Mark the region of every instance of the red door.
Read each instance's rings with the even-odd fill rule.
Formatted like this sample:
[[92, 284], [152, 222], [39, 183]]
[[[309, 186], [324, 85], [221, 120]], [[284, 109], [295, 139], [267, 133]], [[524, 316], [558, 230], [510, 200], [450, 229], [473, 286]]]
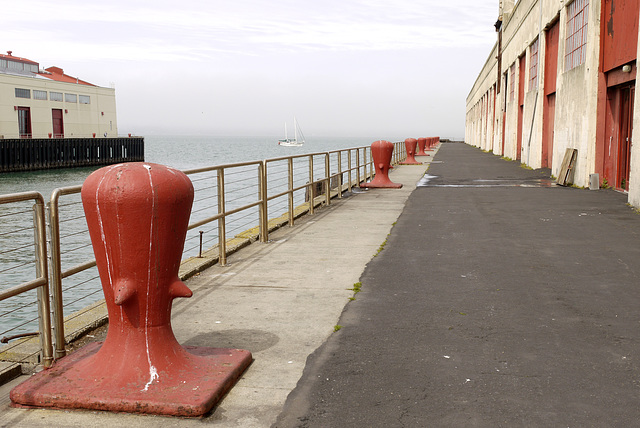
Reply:
[[543, 137], [541, 166], [544, 168], [551, 167], [552, 163], [553, 148], [555, 117], [555, 103], [556, 96], [555, 92], [545, 97], [545, 105], [543, 123]]
[[52, 109], [52, 118], [53, 138], [64, 138], [64, 131], [63, 120], [62, 109]]
[[518, 104], [519, 108], [518, 109], [517, 137], [516, 161], [521, 159], [522, 143], [523, 114], [524, 108], [524, 98], [525, 76], [525, 72], [526, 58], [524, 54], [519, 60], [519, 71]]
[[616, 187], [627, 191], [629, 187], [630, 154], [632, 139], [632, 130], [633, 104], [635, 88], [634, 85], [620, 89], [620, 125], [618, 150], [618, 162]]
[[30, 107], [18, 107], [18, 118], [19, 138], [31, 138], [32, 134], [31, 128]]
[[555, 117], [555, 98], [557, 74], [559, 31], [558, 21], [554, 25], [547, 30], [545, 40], [546, 40], [544, 94], [542, 147], [541, 154], [541, 167], [552, 167], [553, 144]]

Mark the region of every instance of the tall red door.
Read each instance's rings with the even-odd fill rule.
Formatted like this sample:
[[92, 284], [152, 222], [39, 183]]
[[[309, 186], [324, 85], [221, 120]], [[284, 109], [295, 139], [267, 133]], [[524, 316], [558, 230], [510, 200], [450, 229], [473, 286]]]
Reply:
[[32, 134], [31, 127], [30, 107], [17, 107], [18, 115], [18, 122], [19, 138], [31, 138]]
[[630, 159], [630, 155], [632, 140], [632, 128], [633, 108], [635, 85], [620, 89], [620, 118], [619, 122], [620, 126], [618, 152], [618, 162], [616, 187], [621, 189], [628, 190], [629, 186]]
[[516, 160], [521, 160], [522, 142], [523, 118], [524, 106], [525, 80], [525, 76], [526, 56], [524, 55], [519, 58], [519, 74], [518, 97], [518, 114], [517, 133], [517, 137]]
[[545, 75], [544, 86], [543, 127], [541, 157], [541, 167], [551, 167], [552, 165], [555, 118], [555, 98], [557, 75], [559, 32], [558, 21], [548, 29], [545, 35], [546, 47], [544, 77]]
[[52, 109], [52, 118], [53, 138], [64, 138], [64, 131], [63, 120], [62, 109]]

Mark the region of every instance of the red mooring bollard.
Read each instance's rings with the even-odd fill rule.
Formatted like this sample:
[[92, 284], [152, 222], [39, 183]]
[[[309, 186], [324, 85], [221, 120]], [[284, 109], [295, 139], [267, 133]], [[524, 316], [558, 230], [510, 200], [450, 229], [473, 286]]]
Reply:
[[418, 138], [417, 140], [417, 144], [418, 150], [416, 154], [416, 156], [430, 156], [429, 154], [425, 153], [425, 148], [427, 144], [427, 138]]
[[374, 179], [370, 182], [362, 184], [360, 187], [375, 188], [402, 188], [402, 184], [393, 183], [388, 176], [389, 170], [391, 167], [391, 162], [394, 146], [390, 141], [380, 140], [371, 144], [371, 152], [376, 173]]
[[417, 140], [414, 138], [408, 138], [405, 140], [405, 144], [407, 155], [406, 161], [399, 163], [402, 165], [421, 165], [421, 162], [416, 161], [415, 156], [416, 152]]
[[78, 408], [122, 412], [134, 412], [184, 416], [199, 416], [207, 413], [234, 383], [251, 362], [252, 355], [246, 350], [180, 346], [174, 335], [170, 321], [172, 301], [178, 297], [190, 297], [193, 292], [177, 277], [193, 199], [193, 187], [187, 176], [178, 170], [156, 164], [137, 162], [116, 165], [100, 169], [91, 174], [83, 185], [81, 195], [109, 315], [109, 329], [104, 343], [93, 343], [59, 360], [50, 368], [35, 375], [12, 390], [9, 397], [16, 407]]
[[426, 151], [433, 151], [434, 142], [434, 138], [432, 137], [428, 137], [427, 140], [427, 146]]

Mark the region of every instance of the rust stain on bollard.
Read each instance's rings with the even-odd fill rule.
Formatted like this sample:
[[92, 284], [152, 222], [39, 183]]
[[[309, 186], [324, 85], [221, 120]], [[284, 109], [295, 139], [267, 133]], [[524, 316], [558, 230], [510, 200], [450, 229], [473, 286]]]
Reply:
[[388, 176], [389, 170], [391, 167], [391, 162], [394, 146], [390, 141], [380, 140], [371, 144], [371, 152], [376, 173], [374, 179], [370, 182], [360, 185], [360, 187], [373, 188], [402, 188], [402, 184], [393, 183]]
[[104, 343], [91, 344], [56, 362], [50, 369], [42, 371], [16, 387], [9, 393], [13, 405], [19, 407], [77, 408], [124, 412], [132, 412], [182, 416], [200, 416], [208, 412], [233, 385], [253, 360], [249, 351], [235, 349], [196, 347], [182, 347], [175, 338], [170, 321], [172, 300], [178, 297], [191, 297], [192, 292], [177, 276], [193, 198], [193, 187], [188, 177], [179, 171], [165, 166], [147, 163], [126, 163], [100, 169], [89, 176], [82, 187], [82, 200], [109, 314], [109, 329]]
[[402, 165], [421, 165], [422, 163], [417, 161], [415, 158], [417, 142], [416, 138], [408, 138], [405, 140], [405, 144], [407, 155], [406, 161], [399, 163]]

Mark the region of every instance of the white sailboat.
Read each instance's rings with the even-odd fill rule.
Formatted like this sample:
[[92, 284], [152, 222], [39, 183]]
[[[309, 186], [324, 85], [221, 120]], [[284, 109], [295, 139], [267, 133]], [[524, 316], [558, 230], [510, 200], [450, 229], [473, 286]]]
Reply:
[[287, 126], [285, 121], [285, 139], [278, 139], [278, 144], [282, 146], [293, 147], [302, 146], [305, 141], [304, 136], [295, 117], [294, 118], [294, 138], [288, 138], [287, 131]]

